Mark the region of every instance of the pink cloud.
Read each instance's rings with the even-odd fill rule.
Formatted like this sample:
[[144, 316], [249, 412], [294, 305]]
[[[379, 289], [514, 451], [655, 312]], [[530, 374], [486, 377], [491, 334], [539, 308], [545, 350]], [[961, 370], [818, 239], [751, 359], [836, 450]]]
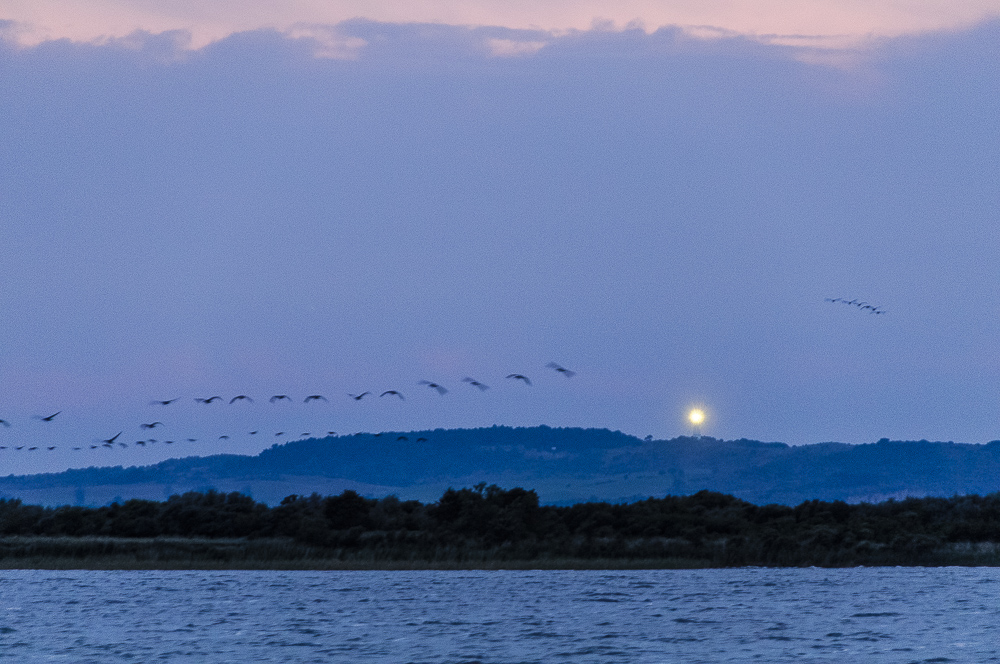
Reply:
[[[487, 25], [556, 31], [591, 29], [596, 24], [620, 26], [640, 24], [650, 31], [665, 25], [689, 26], [695, 34], [710, 35], [703, 27], [749, 35], [763, 36], [769, 40], [820, 36], [846, 41], [966, 27], [1000, 13], [1000, 0], [916, 0], [904, 3], [893, 0], [641, 0], [548, 0], [542, 4], [534, 0], [415, 0], [388, 2], [365, 0], [287, 0], [281, 3], [265, 0], [8, 0], [0, 18], [17, 22], [19, 39], [26, 45], [57, 37], [85, 41], [124, 36], [137, 30], [156, 32], [180, 29], [190, 31], [196, 48], [236, 32], [268, 27], [288, 31], [301, 24], [333, 24], [353, 18], [365, 18], [389, 23], [424, 22], [458, 25]], [[357, 46], [332, 44], [330, 53], [339, 56]]]

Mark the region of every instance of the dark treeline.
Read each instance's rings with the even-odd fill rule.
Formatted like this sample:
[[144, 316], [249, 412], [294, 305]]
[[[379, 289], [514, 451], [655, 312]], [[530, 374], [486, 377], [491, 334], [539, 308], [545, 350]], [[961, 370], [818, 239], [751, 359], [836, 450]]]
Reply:
[[263, 541], [282, 542], [281, 556], [389, 563], [395, 561], [458, 562], [607, 560], [612, 561], [661, 561], [662, 566], [818, 565], [823, 566], [880, 565], [993, 564], [1000, 562], [1000, 494], [911, 499], [874, 504], [812, 501], [795, 506], [755, 505], [724, 494], [703, 491], [693, 495], [652, 498], [631, 504], [583, 503], [570, 506], [541, 506], [534, 491], [479, 485], [471, 489], [449, 490], [435, 503], [365, 498], [350, 490], [336, 496], [290, 496], [273, 508], [239, 493], [195, 492], [176, 495], [163, 502], [132, 500], [97, 508], [69, 506], [50, 508], [22, 504], [19, 500], [0, 499], [0, 558], [19, 555], [10, 543], [30, 540], [37, 551], [39, 538], [52, 538], [45, 555], [85, 556], [96, 549], [71, 544], [88, 539], [144, 541], [158, 538], [176, 549], [178, 538], [197, 539], [210, 548], [218, 540], [219, 557], [235, 556], [240, 541], [259, 550]]

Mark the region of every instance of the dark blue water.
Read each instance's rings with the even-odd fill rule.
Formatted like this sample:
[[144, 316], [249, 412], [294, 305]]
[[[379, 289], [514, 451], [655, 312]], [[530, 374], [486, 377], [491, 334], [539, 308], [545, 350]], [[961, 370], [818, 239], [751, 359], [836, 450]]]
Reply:
[[408, 572], [95, 572], [0, 571], [0, 662], [280, 662], [481, 663], [550, 662], [584, 663], [807, 662], [813, 663], [1000, 662], [1000, 571], [986, 568], [761, 569], [607, 572], [582, 571]]

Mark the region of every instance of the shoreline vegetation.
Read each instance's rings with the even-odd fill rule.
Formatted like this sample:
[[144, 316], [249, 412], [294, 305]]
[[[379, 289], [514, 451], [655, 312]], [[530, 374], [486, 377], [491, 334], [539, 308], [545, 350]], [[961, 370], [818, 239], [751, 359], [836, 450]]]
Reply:
[[447, 492], [435, 503], [365, 498], [350, 490], [335, 496], [289, 496], [273, 508], [240, 493], [190, 492], [161, 501], [131, 500], [96, 508], [69, 506], [51, 508], [23, 504], [19, 499], [0, 499], [0, 569], [183, 570], [371, 570], [684, 569], [756, 566], [784, 567], [923, 566], [1000, 566], [1000, 494], [892, 500], [877, 504], [809, 501], [796, 506], [752, 504], [728, 495], [706, 491], [687, 496], [669, 496], [625, 504], [594, 502], [565, 506], [542, 506], [535, 491], [481, 485]]

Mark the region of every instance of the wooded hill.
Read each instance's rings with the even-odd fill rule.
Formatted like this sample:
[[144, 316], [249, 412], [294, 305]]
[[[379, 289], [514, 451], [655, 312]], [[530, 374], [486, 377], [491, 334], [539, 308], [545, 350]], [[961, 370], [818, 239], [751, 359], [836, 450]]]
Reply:
[[175, 459], [149, 466], [75, 469], [61, 473], [0, 478], [0, 496], [40, 505], [105, 505], [133, 498], [158, 500], [189, 491], [239, 492], [274, 506], [289, 494], [337, 494], [348, 489], [369, 497], [396, 495], [402, 499], [435, 500], [449, 487], [468, 487], [481, 483], [528, 487], [536, 491], [544, 504], [569, 504], [587, 501], [626, 502], [667, 495], [688, 495], [703, 490], [722, 492], [759, 505], [774, 503], [794, 505], [811, 499], [878, 502], [890, 498], [992, 493], [1000, 490], [1000, 441], [979, 445], [918, 441], [881, 441], [860, 445], [825, 443], [800, 446], [745, 440], [681, 437], [668, 440], [643, 439], [604, 429], [494, 427], [489, 428], [361, 434], [301, 440], [274, 446], [255, 456], [221, 455]]

